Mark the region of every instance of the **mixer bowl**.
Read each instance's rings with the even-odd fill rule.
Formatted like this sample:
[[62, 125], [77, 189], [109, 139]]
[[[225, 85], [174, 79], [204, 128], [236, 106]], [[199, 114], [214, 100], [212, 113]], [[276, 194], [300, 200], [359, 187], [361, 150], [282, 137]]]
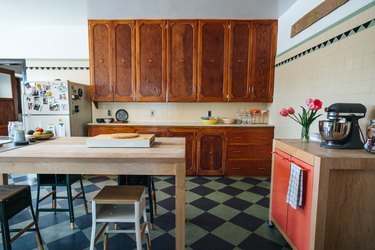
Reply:
[[348, 137], [351, 127], [352, 123], [347, 121], [336, 121], [322, 120], [324, 121], [319, 121], [319, 130], [321, 137], [329, 143], [331, 143], [340, 142], [344, 140]]

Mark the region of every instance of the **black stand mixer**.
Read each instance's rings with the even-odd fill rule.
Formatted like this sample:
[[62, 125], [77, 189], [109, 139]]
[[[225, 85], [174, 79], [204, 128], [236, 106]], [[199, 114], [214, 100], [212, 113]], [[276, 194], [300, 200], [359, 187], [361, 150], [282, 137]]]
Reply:
[[358, 123], [358, 120], [365, 117], [367, 109], [364, 105], [357, 103], [335, 103], [326, 108], [327, 116], [328, 120], [323, 121], [319, 121], [319, 129], [321, 136], [325, 141], [321, 143], [321, 147], [327, 148], [340, 149], [362, 149], [364, 145], [364, 137]]

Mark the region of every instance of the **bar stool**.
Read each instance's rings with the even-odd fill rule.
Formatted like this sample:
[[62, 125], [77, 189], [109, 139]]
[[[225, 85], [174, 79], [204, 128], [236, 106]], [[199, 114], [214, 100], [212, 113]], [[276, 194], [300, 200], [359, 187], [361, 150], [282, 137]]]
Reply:
[[118, 185], [142, 185], [146, 187], [147, 187], [148, 194], [149, 208], [147, 211], [150, 213], [150, 217], [151, 229], [154, 229], [154, 213], [156, 216], [157, 212], [156, 193], [155, 187], [154, 180], [153, 176], [147, 175], [118, 175]]
[[[90, 245], [90, 250], [93, 250], [96, 242], [99, 238], [101, 234], [105, 231], [104, 238], [104, 249], [107, 249], [108, 237], [108, 233], [135, 233], [137, 250], [142, 250], [142, 239], [146, 232], [146, 241], [147, 249], [151, 249], [151, 244], [147, 219], [146, 210], [145, 188], [142, 186], [106, 186], [92, 199], [92, 229]], [[113, 230], [109, 230], [109, 223], [135, 223], [135, 230], [122, 230], [114, 228]], [[96, 223], [104, 223], [100, 229], [96, 236]], [[143, 223], [141, 227], [141, 220], [143, 214]]]
[[[74, 220], [73, 201], [76, 199], [83, 199], [84, 207], [86, 214], [88, 213], [87, 203], [83, 186], [82, 177], [81, 175], [57, 174], [37, 174], [37, 189], [36, 212], [36, 218], [39, 219], [39, 212], [69, 212], [71, 229], [75, 228]], [[52, 208], [39, 208], [39, 203], [50, 196], [52, 196]], [[81, 191], [73, 197], [72, 194], [71, 185], [78, 180], [80, 181]], [[57, 199], [67, 199], [68, 204], [68, 208], [56, 208], [56, 203]], [[44, 186], [49, 186], [53, 189], [47, 194], [40, 199], [40, 188]], [[58, 186], [62, 187], [66, 187], [67, 192], [67, 196], [57, 196], [57, 190], [56, 190]]]
[[[26, 185], [0, 185], [0, 217], [2, 236], [3, 249], [8, 250], [12, 249], [11, 244], [14, 241], [27, 231], [36, 230], [36, 240], [38, 245], [38, 249], [43, 249], [42, 241], [37, 222], [32, 206], [32, 200], [31, 195], [30, 186]], [[8, 220], [23, 210], [30, 207], [30, 209], [33, 221], [23, 229], [10, 229], [9, 227]], [[10, 232], [19, 232], [11, 238], [10, 236]], [[34, 226], [34, 229], [30, 228]]]

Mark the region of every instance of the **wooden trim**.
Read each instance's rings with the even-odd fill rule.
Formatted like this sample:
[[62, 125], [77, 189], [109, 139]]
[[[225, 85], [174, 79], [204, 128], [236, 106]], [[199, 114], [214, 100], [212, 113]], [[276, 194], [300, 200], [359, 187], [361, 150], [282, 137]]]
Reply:
[[290, 37], [292, 38], [301, 32], [309, 27], [313, 24], [329, 14], [341, 6], [349, 1], [350, 0], [326, 0], [313, 9], [306, 14], [291, 26], [291, 33]]

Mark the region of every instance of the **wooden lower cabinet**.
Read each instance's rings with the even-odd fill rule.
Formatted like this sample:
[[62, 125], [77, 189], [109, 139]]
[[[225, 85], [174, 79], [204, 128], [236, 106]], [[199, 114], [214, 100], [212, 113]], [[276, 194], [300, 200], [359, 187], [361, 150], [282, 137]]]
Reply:
[[273, 127], [251, 128], [244, 128], [232, 127], [228, 128], [222, 127], [205, 127], [159, 126], [99, 125], [88, 125], [89, 136], [95, 136], [99, 134], [120, 133], [133, 133], [154, 134], [158, 137], [185, 137], [186, 141], [186, 175], [216, 175], [239, 176], [269, 176], [271, 170]]
[[223, 175], [225, 172], [225, 144], [224, 133], [210, 132], [197, 132], [197, 175]]
[[195, 135], [196, 133], [188, 129], [178, 128], [171, 128], [166, 134], [167, 137], [185, 137], [186, 141], [186, 147], [185, 145], [186, 151], [186, 175], [195, 175], [196, 173], [196, 162], [194, 157], [196, 156], [196, 144]]
[[231, 176], [269, 176], [271, 172], [272, 150], [273, 128], [230, 128], [226, 134], [226, 144], [227, 146], [226, 151], [227, 165], [226, 163], [227, 170], [226, 175]]

